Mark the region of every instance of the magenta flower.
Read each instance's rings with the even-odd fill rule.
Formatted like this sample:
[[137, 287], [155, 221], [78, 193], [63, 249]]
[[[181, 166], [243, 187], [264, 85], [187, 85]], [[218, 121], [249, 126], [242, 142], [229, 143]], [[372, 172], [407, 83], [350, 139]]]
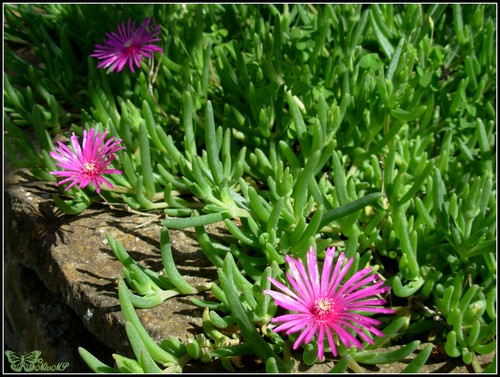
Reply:
[[326, 255], [321, 275], [319, 275], [316, 255], [312, 246], [307, 254], [307, 267], [302, 261], [289, 256], [285, 257], [290, 269], [286, 275], [292, 290], [269, 276], [270, 280], [281, 292], [264, 289], [264, 293], [269, 294], [275, 301], [277, 305], [294, 312], [273, 318], [271, 323], [281, 323], [272, 331], [277, 332], [284, 330], [289, 334], [303, 330], [294, 343], [293, 349], [297, 349], [302, 342], [309, 343], [317, 334], [318, 350], [318, 359], [323, 360], [325, 334], [333, 355], [338, 356], [334, 340], [334, 333], [347, 348], [354, 344], [357, 348], [363, 349], [361, 342], [346, 329], [351, 329], [364, 340], [373, 345], [374, 341], [361, 330], [365, 329], [378, 336], [385, 335], [373, 326], [381, 324], [378, 320], [362, 315], [366, 312], [393, 314], [394, 310], [380, 307], [385, 303], [384, 299], [374, 297], [388, 291], [391, 287], [383, 286], [384, 282], [380, 281], [372, 285], [366, 285], [377, 280], [377, 275], [371, 274], [371, 267], [365, 268], [357, 272], [343, 285], [340, 284], [353, 262], [353, 258], [349, 259], [344, 266], [345, 254], [341, 253], [332, 272], [335, 248], [327, 248]]
[[122, 171], [115, 169], [108, 169], [108, 165], [117, 157], [114, 153], [119, 150], [125, 149], [125, 147], [119, 145], [122, 140], [115, 140], [113, 136], [105, 143], [103, 143], [108, 131], [101, 132], [91, 129], [88, 131], [84, 129], [83, 142], [81, 147], [74, 132], [71, 138], [72, 150], [58, 140], [59, 147], [55, 147], [56, 152], [50, 152], [50, 155], [58, 162], [55, 164], [64, 170], [49, 172], [57, 177], [67, 177], [57, 184], [58, 186], [67, 182], [71, 182], [66, 190], [79, 183], [79, 188], [85, 188], [90, 182], [95, 185], [97, 193], [100, 193], [100, 185], [104, 183], [113, 189], [113, 185], [102, 175], [114, 173], [122, 175]]
[[127, 28], [124, 22], [118, 26], [118, 32], [105, 33], [109, 40], [104, 40], [104, 45], [97, 44], [94, 53], [89, 55], [103, 60], [97, 66], [97, 68], [106, 68], [111, 66], [111, 72], [115, 71], [120, 72], [128, 62], [131, 71], [134, 72], [134, 63], [139, 69], [143, 57], [152, 58], [155, 51], [162, 53], [162, 48], [152, 43], [162, 40], [156, 36], [160, 33], [160, 26], [156, 26], [148, 31], [148, 26], [150, 22], [151, 18], [146, 18], [136, 31], [135, 26], [135, 21], [128, 20]]

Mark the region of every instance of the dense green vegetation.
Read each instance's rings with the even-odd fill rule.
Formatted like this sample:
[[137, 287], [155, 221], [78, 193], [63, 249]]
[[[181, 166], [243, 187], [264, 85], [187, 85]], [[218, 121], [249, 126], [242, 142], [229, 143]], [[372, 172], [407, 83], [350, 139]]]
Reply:
[[[341, 346], [332, 372], [357, 371], [356, 365], [390, 363], [413, 353], [421, 342], [429, 341], [481, 372], [476, 356], [496, 351], [496, 7], [492, 5], [408, 4], [295, 4], [285, 5], [213, 4], [97, 5], [83, 4], [5, 5], [4, 146], [8, 159], [30, 170], [35, 179], [56, 182], [54, 161], [49, 154], [56, 139], [66, 142], [73, 131], [80, 137], [85, 129], [107, 130], [126, 145], [112, 165], [125, 174], [108, 176], [115, 189], [105, 188], [98, 196], [93, 188], [61, 190], [54, 200], [63, 211], [77, 215], [95, 203], [111, 203], [124, 209], [162, 214], [161, 252], [166, 274], [147, 270], [131, 259], [119, 242], [108, 236], [110, 247], [126, 268], [118, 289], [128, 335], [137, 359], [115, 355], [116, 365], [107, 367], [82, 348], [81, 355], [95, 371], [149, 372], [178, 371], [191, 359], [221, 363], [230, 371], [235, 369], [230, 357], [254, 354], [264, 363], [266, 372], [290, 371], [294, 362], [289, 349], [297, 335], [274, 334], [267, 326], [278, 308], [262, 291], [270, 287], [268, 275], [285, 282], [285, 254], [303, 258], [311, 245], [321, 254], [331, 245], [355, 258], [353, 272], [371, 265], [391, 287], [387, 305], [397, 311], [395, 315], [379, 317], [385, 335], [361, 350]], [[156, 306], [174, 295], [198, 293], [208, 287], [191, 287], [176, 270], [167, 229], [194, 227], [203, 252], [218, 269], [219, 277], [209, 288], [216, 301], [192, 300], [194, 305], [205, 306], [203, 333], [184, 342], [172, 337], [157, 345], [144, 330], [133, 309]], [[141, 70], [109, 73], [96, 67], [96, 59], [89, 56], [97, 44], [122, 21], [132, 19], [139, 23], [148, 16], [161, 26], [163, 54], [142, 63]], [[233, 239], [227, 243], [211, 238], [204, 226], [222, 221]], [[308, 366], [318, 361], [314, 342], [297, 350]], [[418, 371], [431, 354], [428, 345], [404, 371]], [[397, 352], [383, 352], [380, 347], [402, 345]], [[230, 337], [219, 330], [233, 326], [236, 330]], [[495, 371], [494, 362], [485, 371]]]

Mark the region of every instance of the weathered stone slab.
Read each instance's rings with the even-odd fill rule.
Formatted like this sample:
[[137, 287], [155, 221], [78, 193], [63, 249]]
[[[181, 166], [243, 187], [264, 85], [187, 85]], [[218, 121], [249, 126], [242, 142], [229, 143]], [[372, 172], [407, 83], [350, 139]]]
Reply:
[[[74, 311], [69, 308], [60, 295], [47, 290], [34, 271], [14, 262], [6, 255], [4, 261], [4, 286], [5, 290], [4, 299], [5, 306], [4, 335], [4, 349], [27, 354], [36, 350], [43, 352], [40, 357], [49, 366], [60, 364], [60, 371], [67, 373], [91, 371], [76, 351], [79, 345], [92, 350], [95, 356], [112, 364], [112, 350], [106, 347], [101, 341], [86, 330], [82, 324], [81, 320]], [[11, 364], [4, 360], [6, 368]]]
[[[8, 184], [5, 191], [6, 207], [5, 220], [6, 252], [14, 262], [33, 270], [49, 291], [62, 296], [64, 302], [72, 308], [88, 330], [102, 340], [105, 345], [119, 353], [131, 354], [124, 328], [117, 295], [117, 278], [122, 275], [122, 265], [115, 257], [106, 240], [108, 234], [121, 242], [133, 259], [142, 265], [155, 271], [161, 271], [162, 267], [159, 249], [160, 226], [159, 221], [151, 222], [151, 217], [109, 210], [106, 206], [93, 206], [80, 215], [67, 215], [59, 212], [50, 198], [54, 190], [47, 184], [26, 182], [22, 184]], [[200, 332], [202, 309], [190, 303], [186, 296], [176, 299], [172, 299], [152, 309], [138, 311], [139, 316], [152, 337], [159, 341], [170, 334], [185, 340], [187, 335]], [[192, 232], [171, 230], [170, 234], [174, 258], [179, 267], [179, 272], [185, 276], [187, 281], [195, 286], [216, 278], [216, 272], [197, 245]], [[150, 223], [141, 227], [144, 222]]]

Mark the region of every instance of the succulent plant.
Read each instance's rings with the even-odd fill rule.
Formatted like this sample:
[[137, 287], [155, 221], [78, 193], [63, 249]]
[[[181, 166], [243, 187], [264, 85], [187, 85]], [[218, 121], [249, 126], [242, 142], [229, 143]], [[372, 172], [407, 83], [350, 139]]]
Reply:
[[[119, 242], [108, 235], [108, 243], [124, 269], [118, 290], [126, 331], [136, 359], [114, 354], [116, 365], [107, 367], [86, 350], [80, 349], [82, 357], [95, 372], [180, 372], [189, 360], [219, 361], [229, 372], [238, 369], [242, 356], [255, 355], [267, 372], [290, 372], [295, 364], [290, 349], [298, 334], [273, 333], [269, 325], [280, 309], [266, 291], [273, 279], [285, 284], [286, 256], [304, 260], [312, 246], [321, 262], [328, 247], [335, 247], [353, 260], [352, 273], [369, 266], [392, 288], [385, 298], [397, 314], [381, 319], [383, 336], [362, 344], [364, 349], [339, 345], [332, 372], [361, 371], [360, 365], [390, 363], [412, 355], [424, 341], [442, 345], [448, 357], [460, 357], [477, 372], [483, 371], [476, 355], [496, 352], [496, 108], [495, 7], [488, 4], [277, 4], [149, 4], [145, 5], [7, 4], [5, 10], [6, 75], [4, 89], [5, 152], [9, 159], [30, 171], [35, 179], [54, 182], [55, 161], [51, 157], [55, 142], [67, 143], [71, 134], [81, 137], [86, 129], [107, 133], [124, 144], [110, 164], [124, 173], [107, 175], [111, 186], [61, 189], [53, 199], [64, 212], [77, 215], [95, 203], [150, 215], [162, 224], [160, 252], [164, 271], [151, 271], [136, 263]], [[107, 33], [128, 20], [142, 21], [150, 18], [161, 28], [159, 47], [151, 50], [152, 58], [139, 61], [137, 71], [106, 72], [90, 54]], [[192, 304], [204, 307], [203, 332], [184, 341], [171, 337], [157, 344], [147, 333], [135, 313], [135, 308], [151, 308], [174, 296], [209, 293], [216, 301], [192, 298]], [[178, 272], [171, 249], [168, 229], [194, 228], [201, 250], [218, 271], [218, 280], [202, 286], [192, 286]], [[432, 345], [425, 345], [402, 372], [418, 372], [431, 355]], [[308, 366], [319, 362], [317, 343], [301, 345], [302, 359]], [[217, 240], [205, 228], [214, 223], [224, 224], [228, 236]], [[18, 46], [29, 46], [32, 55], [22, 55]], [[495, 360], [484, 371], [494, 370]]]

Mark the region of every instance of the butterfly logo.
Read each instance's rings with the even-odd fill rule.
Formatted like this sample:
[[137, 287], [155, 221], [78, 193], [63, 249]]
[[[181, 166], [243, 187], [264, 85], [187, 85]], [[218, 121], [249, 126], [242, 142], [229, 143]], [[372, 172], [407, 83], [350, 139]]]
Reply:
[[23, 353], [6, 350], [5, 353], [9, 362], [11, 363], [11, 369], [17, 372], [19, 372], [23, 370], [27, 372], [31, 372], [35, 369], [35, 365], [41, 355], [41, 351], [36, 350], [31, 352], [22, 354]]

